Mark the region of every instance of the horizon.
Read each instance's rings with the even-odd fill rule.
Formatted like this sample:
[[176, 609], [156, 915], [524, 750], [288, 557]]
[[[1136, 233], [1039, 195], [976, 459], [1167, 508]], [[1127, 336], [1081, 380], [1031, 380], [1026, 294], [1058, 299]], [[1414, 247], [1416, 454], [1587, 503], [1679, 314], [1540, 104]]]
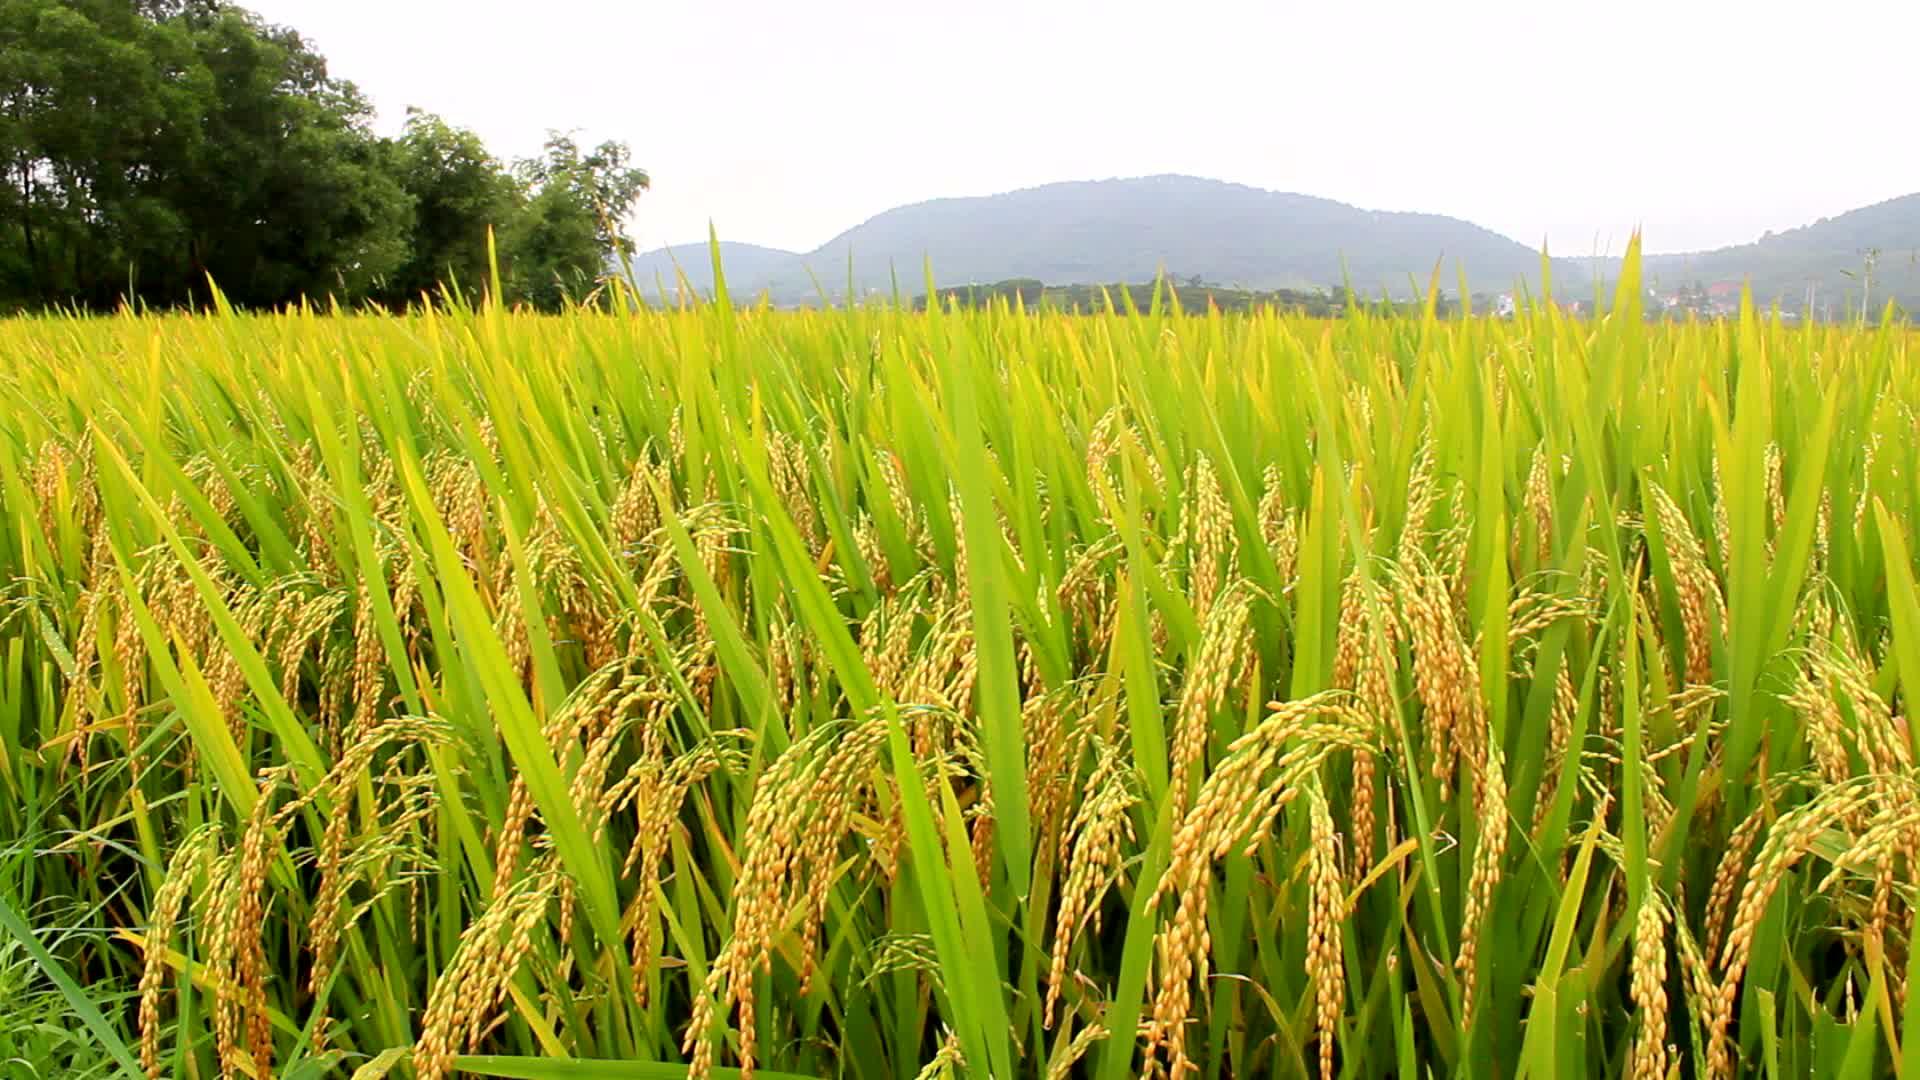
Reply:
[[[412, 105], [479, 133], [503, 159], [534, 154], [548, 128], [627, 142], [654, 182], [627, 223], [639, 250], [684, 243], [712, 221], [722, 236], [803, 253], [886, 209], [937, 198], [987, 195], [1076, 178], [1178, 173], [1324, 197], [1368, 209], [1444, 214], [1570, 257], [1620, 253], [1637, 224], [1650, 254], [1686, 253], [1742, 243], [1920, 189], [1920, 144], [1888, 137], [1885, 115], [1903, 97], [1904, 43], [1920, 37], [1920, 10], [1840, 3], [1812, 21], [1786, 3], [1674, 5], [1628, 0], [1605, 17], [1510, 0], [1439, 9], [1400, 0], [1360, 13], [1316, 7], [1282, 11], [1245, 0], [1225, 0], [1171, 18], [1160, 5], [1065, 2], [1042, 8], [985, 0], [964, 18], [872, 0], [840, 0], [826, 9], [763, 5], [723, 11], [704, 5], [609, 9], [583, 0], [551, 0], [537, 20], [502, 2], [253, 0], [243, 5], [308, 37], [377, 107], [377, 130], [394, 133]], [[1328, 43], [1367, 40], [1364, 64]], [[1791, 79], [1754, 79], [1768, 70], [1794, 72]]]
[[[1122, 182], [1163, 178], [1174, 178], [1245, 187], [1273, 194], [1291, 195], [1343, 203], [1338, 197], [1307, 192], [1272, 189], [1222, 178], [1182, 173], [1158, 173], [1123, 176], [1065, 178], [1034, 185], [978, 194], [937, 195], [887, 207], [835, 231], [819, 243], [805, 248], [790, 248], [727, 234], [711, 221], [712, 235], [722, 243], [741, 244], [790, 256], [807, 256], [847, 234], [893, 211], [941, 201], [987, 199], [1063, 184]], [[1456, 218], [1469, 224], [1480, 226], [1538, 252], [1543, 251], [1555, 260], [1619, 259], [1625, 255], [1625, 238], [1616, 251], [1572, 253], [1544, 247], [1541, 243], [1509, 235], [1475, 220]], [[1710, 249], [1665, 250], [1656, 246], [1642, 233], [1643, 254], [1650, 256], [1677, 257], [1708, 254], [1721, 248], [1750, 244], [1761, 240], [1765, 233], [1734, 240]], [[1919, 189], [1771, 229], [1766, 232], [1777, 233], [1799, 228], [1853, 211], [1920, 193]], [[703, 233], [700, 237], [636, 247], [636, 255], [707, 247], [710, 236]], [[1453, 217], [1436, 211], [1368, 206], [1346, 203], [1364, 212], [1422, 214]]]

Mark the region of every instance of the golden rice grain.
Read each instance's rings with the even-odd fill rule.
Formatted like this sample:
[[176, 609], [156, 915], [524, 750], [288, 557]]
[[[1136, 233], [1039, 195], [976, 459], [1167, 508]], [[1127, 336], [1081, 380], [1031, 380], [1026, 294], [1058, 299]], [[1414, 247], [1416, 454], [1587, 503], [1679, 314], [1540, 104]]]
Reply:
[[1638, 1030], [1633, 1047], [1630, 1071], [1633, 1080], [1667, 1080], [1668, 1056], [1666, 1040], [1667, 992], [1667, 952], [1664, 940], [1665, 908], [1650, 888], [1641, 901], [1635, 925], [1631, 966], [1630, 994], [1638, 1022]]
[[1867, 804], [1876, 789], [1869, 783], [1855, 781], [1847, 785], [1822, 789], [1808, 802], [1782, 815], [1761, 847], [1748, 874], [1728, 932], [1721, 962], [1722, 974], [1714, 996], [1708, 1000], [1706, 1068], [1710, 1077], [1732, 1076], [1732, 1053], [1727, 1037], [1740, 984], [1755, 930], [1774, 892], [1824, 828], [1835, 819], [1843, 819]]
[[1220, 592], [1224, 573], [1232, 573], [1231, 554], [1235, 544], [1231, 512], [1209, 458], [1201, 453], [1189, 473], [1187, 507], [1188, 533], [1192, 538], [1189, 596], [1196, 618], [1204, 624]]
[[1280, 471], [1277, 465], [1269, 464], [1263, 475], [1263, 491], [1257, 512], [1261, 536], [1270, 553], [1283, 589], [1291, 586], [1297, 574], [1299, 538], [1295, 517], [1289, 508]]
[[1713, 636], [1723, 624], [1725, 609], [1718, 583], [1707, 563], [1705, 553], [1677, 504], [1658, 484], [1648, 481], [1647, 491], [1658, 518], [1679, 598], [1686, 646], [1687, 680], [1695, 684], [1707, 684], [1713, 681], [1712, 663]]
[[1183, 811], [1203, 761], [1214, 715], [1223, 703], [1227, 689], [1245, 661], [1251, 644], [1249, 634], [1250, 602], [1245, 590], [1236, 590], [1225, 596], [1205, 624], [1199, 647], [1189, 667], [1183, 687], [1177, 716], [1172, 751], [1172, 769], [1176, 808]]
[[1134, 840], [1131, 810], [1139, 801], [1131, 769], [1120, 749], [1104, 743], [1096, 750], [1097, 765], [1086, 782], [1084, 796], [1074, 812], [1073, 823], [1061, 839], [1067, 850], [1061, 896], [1055, 922], [1043, 1016], [1050, 1028], [1065, 980], [1069, 957], [1076, 937], [1090, 919], [1097, 925], [1099, 902], [1120, 874], [1124, 844]]
[[1339, 930], [1345, 919], [1343, 884], [1337, 853], [1337, 841], [1325, 798], [1316, 786], [1309, 788], [1311, 860], [1311, 896], [1306, 957], [1307, 976], [1316, 993], [1316, 1028], [1321, 1079], [1332, 1080], [1334, 1073], [1334, 1050], [1344, 991], [1344, 970]]
[[1211, 866], [1298, 796], [1304, 783], [1335, 750], [1373, 749], [1371, 722], [1351, 706], [1348, 694], [1333, 692], [1273, 705], [1270, 717], [1231, 744], [1226, 756], [1211, 774], [1177, 828], [1168, 865], [1153, 893], [1156, 901], [1168, 895], [1177, 897], [1175, 917], [1155, 937], [1158, 978], [1144, 1031], [1150, 1072], [1159, 1071], [1163, 1054], [1167, 1071], [1177, 1078], [1197, 1068], [1186, 1053], [1186, 1031], [1194, 978], [1205, 978], [1211, 943], [1205, 920], [1212, 882]]
[[215, 826], [204, 826], [183, 840], [170, 859], [162, 882], [155, 894], [146, 929], [138, 1015], [141, 1064], [149, 1080], [159, 1080], [162, 1074], [159, 1058], [159, 1014], [160, 998], [168, 967], [165, 957], [185, 901], [197, 878], [206, 872], [205, 862], [219, 834]]

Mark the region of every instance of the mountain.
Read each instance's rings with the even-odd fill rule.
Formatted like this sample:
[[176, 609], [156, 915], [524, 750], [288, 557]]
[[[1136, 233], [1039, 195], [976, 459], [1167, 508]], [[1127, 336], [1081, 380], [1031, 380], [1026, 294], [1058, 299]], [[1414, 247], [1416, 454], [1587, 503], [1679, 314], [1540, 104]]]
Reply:
[[[1410, 293], [1409, 274], [1423, 287], [1436, 262], [1442, 263], [1442, 289], [1456, 289], [1456, 266], [1464, 267], [1472, 288], [1492, 292], [1538, 277], [1539, 257], [1532, 249], [1471, 223], [1438, 215], [1367, 210], [1326, 199], [1177, 175], [1058, 183], [990, 196], [941, 199], [890, 209], [806, 254], [722, 241], [722, 260], [733, 292], [742, 297], [768, 292], [777, 303], [805, 302], [844, 292], [850, 266], [860, 292], [889, 291], [895, 270], [904, 295], [923, 292], [922, 261], [930, 257], [938, 284], [945, 287], [1026, 279], [1054, 286], [1149, 281], [1158, 270], [1231, 288], [1307, 290], [1339, 287], [1344, 274], [1363, 292]], [[1689, 293], [1723, 309], [1738, 282], [1750, 281], [1758, 302], [1831, 315], [1856, 310], [1864, 293], [1876, 309], [1889, 299], [1920, 312], [1920, 193], [1886, 201], [1739, 245], [1709, 251], [1646, 256], [1643, 277], [1659, 296]], [[651, 294], [657, 276], [673, 288], [676, 263], [699, 292], [712, 291], [707, 244], [691, 243], [634, 256], [635, 278]], [[1559, 290], [1582, 289], [1594, 273], [1607, 280], [1618, 273], [1619, 259], [1555, 260]]]
[[[654, 296], [659, 290], [657, 285], [662, 282], [669, 292], [677, 288], [681, 273], [702, 295], [711, 294], [713, 279], [709, 242], [700, 241], [665, 247], [636, 254], [629, 261], [634, 283], [645, 293]], [[722, 267], [732, 289], [762, 281], [797, 266], [802, 257], [799, 253], [742, 242], [720, 241]], [[615, 265], [614, 272], [619, 273], [621, 268]]]
[[[1647, 256], [1643, 272], [1650, 286], [1663, 295], [1684, 288], [1751, 281], [1756, 302], [1765, 306], [1777, 300], [1788, 310], [1802, 310], [1811, 296], [1816, 311], [1824, 315], [1856, 310], [1866, 290], [1869, 252], [1874, 252], [1869, 303], [1876, 309], [1889, 298], [1911, 311], [1920, 310], [1920, 192], [1875, 204], [1779, 233], [1769, 233], [1755, 242], [1702, 252]], [[1608, 267], [1609, 275], [1617, 266], [1617, 259]]]
[[[1251, 289], [1339, 287], [1345, 273], [1362, 292], [1408, 294], [1410, 274], [1423, 288], [1436, 263], [1443, 263], [1442, 287], [1456, 287], [1455, 265], [1463, 265], [1474, 287], [1499, 292], [1539, 273], [1536, 251], [1475, 224], [1438, 215], [1364, 210], [1337, 201], [1185, 176], [1165, 176], [1059, 183], [983, 197], [939, 199], [888, 210], [801, 256], [756, 249], [739, 263], [722, 251], [729, 285], [739, 295], [768, 290], [776, 301], [791, 302], [819, 295], [808, 270], [833, 293], [844, 291], [850, 265], [860, 291], [887, 290], [896, 270], [903, 293], [921, 292], [923, 259], [930, 259], [937, 283], [948, 286], [1026, 278], [1057, 285], [1147, 281], [1163, 268], [1174, 276]], [[650, 251], [637, 261], [658, 266], [664, 253]], [[682, 262], [697, 287], [711, 285], [695, 276], [682, 247]], [[1555, 273], [1580, 276], [1571, 264]], [[650, 290], [651, 271], [638, 275]]]

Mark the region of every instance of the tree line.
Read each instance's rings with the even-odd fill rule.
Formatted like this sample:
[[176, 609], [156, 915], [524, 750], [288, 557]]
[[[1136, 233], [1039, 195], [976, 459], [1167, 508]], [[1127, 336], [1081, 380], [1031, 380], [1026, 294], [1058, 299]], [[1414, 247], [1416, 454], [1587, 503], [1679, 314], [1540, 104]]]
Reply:
[[212, 281], [232, 303], [263, 308], [309, 299], [402, 307], [449, 288], [471, 298], [489, 281], [488, 230], [493, 228], [506, 300], [550, 309], [592, 287], [615, 251], [631, 250], [617, 225], [649, 183], [621, 142], [584, 147], [565, 134], [551, 133], [540, 156], [507, 164], [494, 156], [476, 134], [414, 109], [396, 139], [374, 134], [372, 106], [352, 82], [331, 75], [324, 58], [296, 32], [220, 0], [0, 0], [0, 308], [15, 310], [61, 305], [98, 309], [129, 301], [158, 306], [203, 304]]
[[[1196, 276], [1179, 278], [1163, 274], [1157, 282], [1131, 283], [1051, 285], [1035, 279], [1010, 279], [999, 282], [937, 289], [937, 295], [944, 304], [966, 307], [984, 307], [994, 302], [1019, 303], [1025, 307], [1090, 312], [1131, 307], [1145, 312], [1173, 298], [1185, 312], [1206, 312], [1211, 307], [1227, 312], [1247, 312], [1271, 307], [1325, 318], [1337, 315], [1345, 308], [1341, 299], [1330, 292], [1291, 289], [1255, 290], [1211, 284]], [[924, 310], [928, 299], [925, 294], [914, 296], [914, 308]]]

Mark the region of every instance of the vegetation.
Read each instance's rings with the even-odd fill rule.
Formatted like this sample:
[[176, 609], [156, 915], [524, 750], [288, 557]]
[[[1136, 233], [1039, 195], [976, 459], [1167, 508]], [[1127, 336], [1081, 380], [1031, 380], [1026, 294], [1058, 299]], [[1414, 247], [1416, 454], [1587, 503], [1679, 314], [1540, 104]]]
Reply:
[[[1165, 266], [1237, 290], [1310, 292], [1351, 282], [1358, 291], [1418, 301], [1419, 286], [1444, 256], [1450, 285], [1457, 263], [1476, 281], [1509, 289], [1525, 279], [1537, 290], [1541, 261], [1538, 251], [1469, 222], [1437, 215], [1370, 211], [1327, 199], [1186, 176], [1169, 175], [1097, 181], [1064, 182], [981, 197], [940, 199], [889, 209], [805, 254], [744, 246], [728, 253], [728, 278], [743, 295], [767, 291], [778, 304], [814, 303], [824, 288], [837, 298], [850, 282], [858, 295], [890, 294], [896, 270], [908, 285], [929, 256], [943, 281], [987, 283], [1027, 278], [1062, 285], [1149, 281]], [[672, 286], [682, 270], [697, 290], [711, 289], [710, 270], [664, 249], [644, 253], [635, 260], [637, 282], [650, 292], [656, 275]], [[1582, 278], [1584, 264], [1562, 261], [1553, 267], [1562, 284]]]
[[[1458, 311], [1458, 300], [1439, 290], [1422, 301], [1400, 301], [1379, 293], [1372, 295], [1284, 289], [1257, 291], [1227, 287], [1207, 282], [1196, 275], [1179, 278], [1161, 274], [1149, 283], [1090, 285], [1052, 285], [1028, 278], [935, 290], [943, 306], [982, 307], [1000, 303], [1076, 313], [1087, 313], [1111, 310], [1146, 310], [1165, 304], [1201, 314], [1213, 309], [1223, 312], [1244, 314], [1267, 308], [1290, 313], [1322, 317], [1340, 316], [1349, 302], [1368, 306], [1375, 314], [1419, 317], [1429, 312], [1449, 317]], [[1496, 309], [1496, 297], [1475, 292], [1470, 298], [1470, 310], [1486, 313]], [[923, 311], [928, 303], [924, 293], [913, 296], [913, 308]]]
[[[1341, 302], [1326, 292], [1310, 292], [1285, 289], [1261, 292], [1208, 285], [1196, 277], [1181, 282], [1163, 277], [1151, 284], [1073, 285], [1047, 285], [1034, 279], [1016, 279], [984, 285], [940, 289], [935, 293], [943, 304], [976, 307], [1001, 302], [1029, 307], [1050, 307], [1066, 311], [1098, 311], [1116, 305], [1145, 309], [1154, 305], [1156, 292], [1167, 293], [1168, 301], [1190, 310], [1205, 311], [1210, 305], [1223, 311], [1245, 313], [1264, 306], [1316, 316], [1336, 315], [1341, 309]], [[914, 297], [915, 308], [925, 309], [926, 293]]]
[[554, 1058], [607, 1059], [600, 1076], [712, 1075], [721, 1066], [797, 1075], [1670, 1075], [1914, 1073], [1915, 746], [1908, 705], [1920, 678], [1915, 336], [1909, 328], [1644, 323], [1630, 266], [1612, 317], [1585, 322], [1540, 305], [1509, 320], [1115, 311], [1074, 318], [1029, 309], [772, 311], [709, 305], [532, 316], [495, 306], [376, 318], [267, 315], [48, 317], [0, 324], [0, 579], [0, 837], [0, 1017], [41, 1017], [0, 1042], [50, 1072], [141, 1068], [150, 1075], [579, 1076]]
[[[1642, 271], [1660, 295], [1673, 297], [1683, 306], [1706, 312], [1713, 306], [1705, 294], [1709, 285], [1736, 286], [1746, 282], [1762, 305], [1778, 301], [1785, 310], [1824, 319], [1876, 318], [1889, 300], [1908, 312], [1920, 307], [1920, 193], [1880, 203], [1779, 233], [1769, 233], [1752, 243], [1703, 252], [1649, 256]], [[1610, 277], [1618, 260], [1603, 260], [1593, 269]]]
[[165, 306], [207, 302], [209, 275], [241, 306], [279, 306], [307, 298], [408, 305], [445, 280], [473, 286], [484, 280], [487, 229], [499, 228], [511, 299], [557, 309], [561, 292], [591, 289], [605, 255], [623, 242], [602, 223], [622, 219], [648, 181], [617, 142], [583, 154], [567, 136], [553, 135], [542, 158], [508, 168], [495, 160], [475, 136], [429, 115], [415, 113], [398, 141], [372, 135], [370, 106], [353, 84], [331, 76], [325, 61], [299, 35], [218, 0], [0, 0], [0, 309], [70, 305], [109, 310], [125, 298]]
[[[1540, 294], [1541, 255], [1464, 221], [1427, 215], [1375, 213], [1320, 199], [1186, 177], [1167, 176], [1062, 184], [977, 198], [940, 200], [890, 209], [806, 254], [735, 243], [721, 245], [735, 294], [767, 293], [777, 305], [817, 304], [824, 290], [836, 303], [850, 280], [858, 296], [891, 296], [894, 272], [912, 274], [929, 255], [944, 280], [998, 291], [1040, 283], [1092, 300], [1100, 282], [1150, 282], [1164, 267], [1203, 278], [1223, 306], [1248, 293], [1257, 302], [1314, 311], [1313, 296], [1323, 291], [1339, 296], [1350, 283], [1357, 293], [1419, 307], [1424, 283], [1438, 262], [1450, 290], [1460, 270], [1491, 294], [1472, 297], [1475, 312], [1496, 311], [1500, 292]], [[1828, 321], [1881, 318], [1889, 300], [1905, 312], [1920, 308], [1920, 194], [1863, 208], [1742, 245], [1703, 252], [1646, 256], [1642, 277], [1650, 291], [1649, 318], [1724, 317], [1737, 310], [1739, 289], [1748, 283], [1760, 305]], [[651, 296], [673, 296], [682, 279], [703, 295], [711, 294], [711, 272], [701, 251], [661, 248], [630, 259], [635, 282]], [[1556, 283], [1588, 311], [1598, 310], [1620, 276], [1621, 258], [1560, 258], [1549, 263]]]

